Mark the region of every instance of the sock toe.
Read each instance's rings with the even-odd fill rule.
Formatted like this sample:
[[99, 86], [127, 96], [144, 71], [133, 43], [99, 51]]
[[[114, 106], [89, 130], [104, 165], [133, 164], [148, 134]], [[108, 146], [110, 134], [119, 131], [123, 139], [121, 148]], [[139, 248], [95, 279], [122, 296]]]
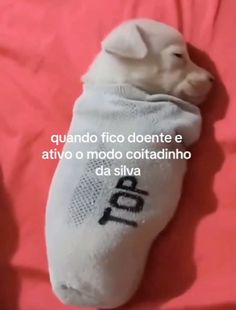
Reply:
[[74, 306], [80, 305], [84, 306], [91, 305], [92, 302], [93, 304], [93, 299], [95, 299], [91, 296], [87, 296], [89, 295], [84, 291], [65, 284], [62, 284], [55, 287], [54, 286], [54, 290], [56, 294], [63, 303], [69, 305], [76, 305]]
[[69, 285], [64, 284], [60, 284], [53, 288], [55, 293], [62, 302], [67, 305], [80, 306], [94, 307], [99, 308], [104, 308], [104, 309], [108, 308], [110, 309], [115, 308], [119, 306], [125, 302], [123, 301], [115, 301], [115, 299], [110, 296], [104, 297], [105, 296], [102, 297], [94, 292], [89, 294], [87, 290], [83, 289], [75, 288]]

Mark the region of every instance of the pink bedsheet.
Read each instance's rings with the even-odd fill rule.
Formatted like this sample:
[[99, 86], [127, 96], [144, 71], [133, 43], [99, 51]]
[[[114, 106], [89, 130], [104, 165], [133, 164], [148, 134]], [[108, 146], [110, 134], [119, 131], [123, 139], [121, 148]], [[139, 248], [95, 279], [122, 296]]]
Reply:
[[236, 309], [236, 123], [236, 57], [235, 22], [236, 0], [201, 0], [56, 0], [1, 0], [0, 5], [0, 160], [1, 201], [0, 208], [0, 310], [52, 310], [75, 309], [61, 304], [52, 294], [48, 276], [44, 236], [44, 218], [48, 189], [57, 161], [43, 161], [40, 156], [41, 152], [52, 147], [48, 139], [52, 133], [66, 133], [70, 122], [74, 100], [81, 92], [80, 78], [99, 49], [99, 42], [112, 28], [122, 21], [136, 17], [148, 17], [162, 21], [174, 26], [183, 32], [186, 40], [210, 56], [211, 62], [205, 54], [192, 49], [194, 59], [217, 75], [217, 82], [211, 97], [202, 109], [204, 120], [203, 133], [200, 143], [195, 146], [184, 186], [184, 193], [176, 216], [168, 228], [154, 244], [142, 284], [136, 296], [122, 310], [231, 310]]

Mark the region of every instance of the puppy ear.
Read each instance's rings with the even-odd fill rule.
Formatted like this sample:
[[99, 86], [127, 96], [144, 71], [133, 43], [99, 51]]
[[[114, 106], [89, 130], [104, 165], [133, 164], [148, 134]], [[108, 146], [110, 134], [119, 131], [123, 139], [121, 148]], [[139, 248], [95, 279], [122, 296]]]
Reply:
[[128, 24], [122, 26], [113, 32], [102, 42], [102, 46], [103, 50], [107, 52], [115, 55], [121, 57], [133, 59], [143, 59], [147, 55], [148, 51], [146, 44], [143, 40], [142, 35], [141, 37], [140, 31], [137, 25], [133, 24]]

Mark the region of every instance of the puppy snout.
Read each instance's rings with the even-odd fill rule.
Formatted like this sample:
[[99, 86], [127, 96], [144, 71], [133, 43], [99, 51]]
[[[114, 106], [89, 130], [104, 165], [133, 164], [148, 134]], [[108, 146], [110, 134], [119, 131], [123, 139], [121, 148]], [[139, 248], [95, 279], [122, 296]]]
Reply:
[[205, 73], [205, 72], [203, 73], [199, 73], [191, 74], [188, 79], [188, 82], [190, 85], [194, 90], [195, 91], [204, 92], [208, 92], [210, 89], [214, 81], [214, 78], [209, 73]]

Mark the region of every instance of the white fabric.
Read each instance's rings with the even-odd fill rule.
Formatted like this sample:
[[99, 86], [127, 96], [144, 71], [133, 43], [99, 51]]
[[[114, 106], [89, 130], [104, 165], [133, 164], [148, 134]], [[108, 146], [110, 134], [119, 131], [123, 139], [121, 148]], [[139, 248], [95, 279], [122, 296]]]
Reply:
[[[144, 268], [149, 249], [154, 239], [166, 225], [173, 215], [181, 194], [182, 181], [186, 168], [186, 160], [112, 160], [62, 159], [57, 167], [50, 190], [46, 218], [46, 238], [50, 277], [53, 289], [56, 294], [64, 303], [83, 306], [92, 306], [102, 308], [111, 308], [119, 306], [129, 300], [138, 287]], [[201, 120], [199, 109], [193, 105], [171, 96], [163, 95], [150, 95], [138, 89], [128, 85], [120, 86], [86, 86], [82, 95], [75, 104], [72, 122], [68, 134], [82, 134], [89, 132], [98, 135], [105, 131], [114, 134], [122, 134], [126, 136], [133, 132], [137, 134], [169, 134], [173, 137], [177, 134], [181, 134], [184, 139], [182, 146], [176, 143], [166, 144], [149, 144], [145, 143], [127, 144], [112, 144], [99, 142], [94, 144], [78, 144], [66, 143], [64, 149], [74, 153], [79, 150], [85, 152], [89, 150], [103, 150], [107, 151], [113, 148], [124, 152], [128, 150], [140, 150], [144, 148], [157, 151], [161, 148], [167, 148], [174, 151], [177, 147], [184, 150], [186, 145], [190, 145], [198, 139], [200, 134]], [[103, 165], [112, 169], [121, 165], [132, 167], [141, 167], [142, 176], [121, 179], [121, 176], [97, 176], [94, 171], [96, 167]]]

